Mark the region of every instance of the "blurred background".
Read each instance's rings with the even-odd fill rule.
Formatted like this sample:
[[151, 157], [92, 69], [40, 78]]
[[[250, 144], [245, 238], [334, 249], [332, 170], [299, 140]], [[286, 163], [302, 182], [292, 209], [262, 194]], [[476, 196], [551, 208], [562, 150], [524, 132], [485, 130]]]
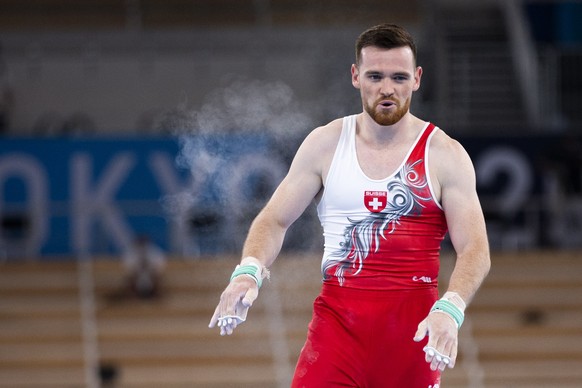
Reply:
[[[238, 257], [249, 224], [284, 175], [299, 144], [309, 131], [338, 117], [362, 111], [359, 95], [349, 80], [355, 40], [364, 29], [383, 22], [401, 23], [416, 37], [424, 75], [411, 107], [414, 114], [437, 125], [463, 144], [473, 159], [492, 250], [493, 270], [471, 307], [461, 333], [460, 364], [442, 377], [446, 387], [582, 387], [582, 47], [582, 1], [572, 0], [470, 1], [452, 0], [333, 1], [279, 0], [0, 0], [0, 387], [288, 387], [296, 359], [305, 338], [312, 302], [320, 286], [321, 230], [313, 205], [291, 228], [269, 284], [234, 337], [223, 338], [206, 326]], [[446, 240], [443, 247], [441, 285], [445, 289], [455, 254]]]

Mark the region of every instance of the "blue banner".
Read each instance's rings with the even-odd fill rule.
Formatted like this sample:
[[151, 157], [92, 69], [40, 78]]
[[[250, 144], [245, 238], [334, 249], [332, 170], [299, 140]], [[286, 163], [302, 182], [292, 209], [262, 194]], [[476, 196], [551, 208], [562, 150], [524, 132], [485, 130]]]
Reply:
[[[118, 254], [129, 248], [136, 237], [146, 235], [167, 252], [191, 256], [239, 251], [251, 222], [284, 176], [297, 144], [280, 144], [263, 135], [242, 133], [210, 137], [196, 136], [176, 138], [56, 139], [4, 139], [0, 141], [0, 257], [24, 258], [70, 256], [80, 253], [101, 254]], [[579, 136], [567, 137], [538, 136], [529, 138], [459, 138], [475, 164], [478, 188], [487, 220], [492, 245], [530, 247], [546, 245], [557, 246], [578, 246], [582, 216], [582, 173], [581, 168], [582, 140]], [[285, 244], [290, 249], [309, 249], [320, 245], [321, 232], [312, 208], [290, 228]]]
[[[7, 139], [0, 141], [0, 211], [2, 231], [0, 238], [0, 248], [5, 254], [30, 256], [57, 255], [68, 255], [76, 253], [117, 253], [129, 248], [135, 236], [146, 235], [167, 251], [203, 253], [212, 249], [208, 234], [201, 238], [212, 222], [223, 221], [228, 210], [235, 215], [233, 195], [227, 192], [237, 184], [239, 191], [237, 195], [244, 201], [257, 193], [245, 193], [245, 186], [254, 187], [256, 176], [268, 176], [270, 190], [282, 178], [284, 167], [272, 162], [272, 156], [266, 154], [267, 141], [259, 136], [241, 135], [208, 139], [194, 137], [178, 139], [165, 138], [87, 139]], [[214, 239], [221, 237], [214, 233]]]

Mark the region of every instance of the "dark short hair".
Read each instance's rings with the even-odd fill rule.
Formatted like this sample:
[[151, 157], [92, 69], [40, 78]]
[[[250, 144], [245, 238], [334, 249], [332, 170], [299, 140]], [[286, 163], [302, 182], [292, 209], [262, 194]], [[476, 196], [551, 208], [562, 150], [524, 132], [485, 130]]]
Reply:
[[386, 49], [389, 49], [403, 47], [410, 47], [413, 54], [414, 61], [416, 64], [417, 56], [417, 49], [413, 38], [407, 30], [395, 24], [386, 23], [372, 27], [361, 33], [356, 42], [355, 48], [356, 60], [356, 65], [359, 65], [361, 60], [361, 52], [363, 48], [370, 46]]

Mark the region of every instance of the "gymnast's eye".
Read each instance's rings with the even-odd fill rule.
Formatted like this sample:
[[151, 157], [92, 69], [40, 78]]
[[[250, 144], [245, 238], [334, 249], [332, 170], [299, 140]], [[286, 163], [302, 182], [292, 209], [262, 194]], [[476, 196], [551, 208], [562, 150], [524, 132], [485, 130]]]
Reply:
[[396, 74], [392, 76], [392, 79], [396, 82], [400, 83], [405, 82], [410, 78], [407, 74]]
[[382, 80], [383, 77], [381, 73], [377, 73], [375, 72], [373, 73], [368, 73], [367, 76], [369, 80], [376, 82]]

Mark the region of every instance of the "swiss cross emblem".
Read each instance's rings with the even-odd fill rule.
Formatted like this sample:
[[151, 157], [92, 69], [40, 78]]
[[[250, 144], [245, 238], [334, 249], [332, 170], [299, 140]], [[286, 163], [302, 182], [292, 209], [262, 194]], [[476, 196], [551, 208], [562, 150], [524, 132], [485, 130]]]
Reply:
[[364, 203], [367, 209], [372, 212], [378, 213], [385, 209], [387, 202], [387, 191], [364, 191]]

